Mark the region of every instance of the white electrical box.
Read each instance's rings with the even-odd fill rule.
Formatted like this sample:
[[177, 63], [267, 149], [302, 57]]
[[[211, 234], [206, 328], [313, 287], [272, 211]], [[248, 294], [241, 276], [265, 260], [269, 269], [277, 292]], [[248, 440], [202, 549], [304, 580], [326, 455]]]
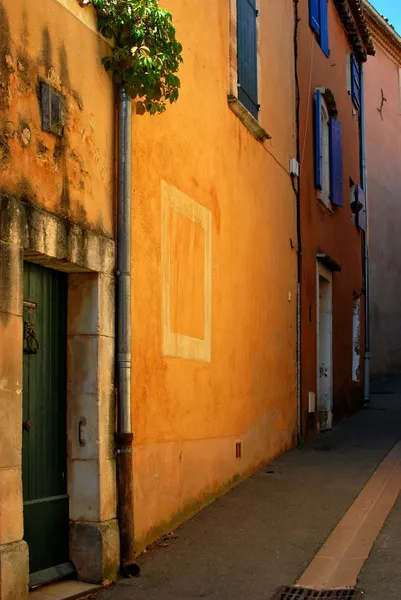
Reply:
[[309, 392], [308, 397], [308, 409], [309, 413], [314, 413], [316, 409], [316, 397], [314, 392]]
[[294, 158], [291, 158], [290, 161], [290, 175], [297, 177], [299, 177], [299, 165], [298, 161]]

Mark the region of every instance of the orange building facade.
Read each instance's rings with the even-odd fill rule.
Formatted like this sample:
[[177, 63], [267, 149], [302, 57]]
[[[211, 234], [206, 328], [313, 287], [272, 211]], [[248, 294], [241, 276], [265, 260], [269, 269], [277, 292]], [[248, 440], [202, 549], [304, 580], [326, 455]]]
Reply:
[[400, 264], [399, 213], [399, 198], [401, 183], [401, 168], [399, 159], [401, 152], [401, 39], [390, 25], [368, 2], [364, 2], [366, 16], [376, 47], [376, 57], [368, 60], [365, 71], [366, 139], [367, 173], [369, 196], [369, 241], [370, 263], [370, 317], [372, 342], [371, 357], [371, 372], [373, 378], [386, 377], [401, 370], [401, 346], [400, 342], [401, 314], [399, 299]]
[[[289, 170], [296, 151], [294, 58], [293, 47], [294, 17], [292, 0], [276, 0], [272, 3], [201, 0], [187, 4], [177, 0], [166, 0], [165, 5], [171, 11], [183, 49], [180, 100], [160, 117], [133, 117], [133, 245], [132, 268], [133, 290], [133, 353], [132, 412], [134, 439], [134, 527], [138, 553], [149, 541], [172, 529], [271, 458], [296, 444], [297, 417], [296, 320], [297, 294], [296, 199]], [[240, 49], [239, 29], [248, 17], [251, 23], [244, 36], [256, 25], [256, 52], [248, 67], [257, 76], [249, 84], [253, 92], [239, 87]]]
[[[132, 164], [132, 330], [133, 532], [136, 554], [268, 461], [297, 443], [297, 196], [289, 162], [296, 157], [294, 46], [294, 8], [292, 0], [264, 3], [253, 0], [195, 1], [166, 0], [183, 47], [180, 100], [160, 117], [133, 115]], [[100, 60], [113, 49], [98, 33], [95, 11], [77, 0], [44, 0], [38, 4], [22, 0], [0, 0], [0, 440], [0, 600], [26, 599], [30, 587], [75, 574], [82, 581], [98, 584], [114, 580], [120, 568], [120, 522], [117, 517], [116, 450], [115, 326], [116, 234], [116, 91]]]
[[99, 36], [94, 11], [83, 8], [74, 0], [45, 0], [36, 4], [25, 0], [1, 0], [0, 5], [0, 586], [1, 600], [27, 599], [28, 588], [76, 573], [80, 579], [94, 583], [114, 580], [120, 568], [119, 529], [117, 518], [114, 424], [115, 269], [114, 132], [115, 113], [113, 84], [101, 64], [101, 57], [110, 52], [110, 45]]
[[302, 268], [302, 311], [301, 315], [302, 379], [302, 434], [308, 436], [317, 428], [321, 430], [330, 429], [334, 421], [361, 404], [363, 375], [364, 319], [363, 246], [365, 223], [361, 152], [361, 114], [362, 104], [360, 71], [368, 53], [373, 53], [373, 47], [359, 0], [300, 0], [299, 7], [298, 67], [300, 87], [300, 129], [299, 144], [300, 166], [300, 201]]

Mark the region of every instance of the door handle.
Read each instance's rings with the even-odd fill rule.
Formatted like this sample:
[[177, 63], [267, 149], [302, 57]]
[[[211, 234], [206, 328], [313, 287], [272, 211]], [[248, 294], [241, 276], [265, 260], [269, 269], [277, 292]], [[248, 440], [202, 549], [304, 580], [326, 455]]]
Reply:
[[23, 427], [23, 431], [28, 432], [32, 429], [32, 423], [28, 420], [24, 421], [23, 421], [22, 425]]

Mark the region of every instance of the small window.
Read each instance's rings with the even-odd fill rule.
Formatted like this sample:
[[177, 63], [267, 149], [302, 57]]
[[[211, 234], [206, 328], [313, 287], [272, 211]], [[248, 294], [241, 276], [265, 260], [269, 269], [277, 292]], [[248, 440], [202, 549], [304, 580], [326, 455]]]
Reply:
[[342, 146], [342, 127], [340, 122], [334, 118], [330, 118], [329, 111], [321, 90], [319, 88], [315, 93], [315, 183], [318, 190], [320, 199], [329, 207], [330, 203], [337, 206], [343, 206], [343, 169]]
[[237, 0], [237, 47], [238, 69], [238, 99], [257, 120], [258, 116], [258, 94], [257, 41], [257, 22], [258, 12], [256, 6], [256, 0]]
[[358, 111], [360, 110], [361, 98], [360, 72], [360, 64], [354, 55], [350, 55], [351, 67], [351, 96], [354, 104]]
[[42, 127], [43, 131], [49, 132], [59, 137], [63, 136], [66, 117], [66, 97], [52, 86], [43, 82], [40, 85], [40, 97], [42, 117]]
[[328, 23], [328, 0], [309, 0], [309, 16], [310, 26], [316, 34], [319, 45], [328, 58], [330, 54], [329, 46]]

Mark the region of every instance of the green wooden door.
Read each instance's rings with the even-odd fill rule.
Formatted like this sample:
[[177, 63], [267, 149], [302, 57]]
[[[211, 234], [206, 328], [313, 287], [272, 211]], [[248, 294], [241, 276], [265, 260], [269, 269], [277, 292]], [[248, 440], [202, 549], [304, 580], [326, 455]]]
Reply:
[[67, 278], [65, 274], [30, 263], [24, 263], [24, 335], [23, 358], [23, 468], [24, 538], [29, 546], [31, 584], [42, 583], [59, 577], [69, 559], [68, 535], [69, 517], [66, 472], [66, 336]]

